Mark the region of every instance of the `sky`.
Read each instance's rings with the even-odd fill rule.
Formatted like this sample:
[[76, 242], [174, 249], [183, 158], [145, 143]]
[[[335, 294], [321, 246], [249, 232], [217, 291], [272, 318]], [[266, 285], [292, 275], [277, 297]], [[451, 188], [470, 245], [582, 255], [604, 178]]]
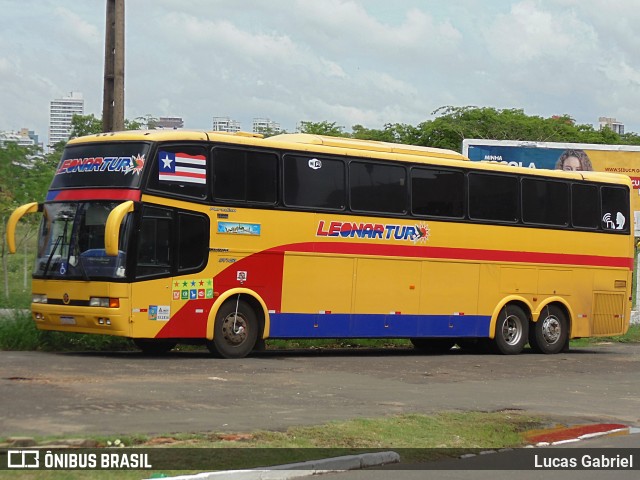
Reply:
[[[640, 10], [634, 0], [302, 0], [125, 0], [125, 118], [183, 116], [186, 128], [211, 130], [214, 115], [240, 120], [243, 129], [251, 131], [253, 117], [269, 118], [292, 132], [300, 121], [334, 122], [349, 132], [354, 124], [380, 129], [389, 123], [417, 124], [435, 118], [433, 112], [444, 105], [524, 109], [525, 114], [546, 117], [567, 114], [582, 124], [598, 125], [599, 116], [614, 117], [630, 132], [640, 133]], [[46, 142], [50, 101], [76, 91], [85, 97], [85, 114], [102, 115], [106, 0], [0, 0], [3, 27], [0, 31], [0, 131], [30, 128]]]

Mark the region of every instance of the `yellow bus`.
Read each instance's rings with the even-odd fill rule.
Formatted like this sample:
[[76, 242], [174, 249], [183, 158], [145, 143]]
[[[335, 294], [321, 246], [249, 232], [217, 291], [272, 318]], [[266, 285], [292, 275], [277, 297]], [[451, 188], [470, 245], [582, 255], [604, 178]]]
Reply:
[[446, 351], [456, 344], [469, 349], [489, 346], [501, 354], [518, 354], [528, 344], [536, 352], [555, 353], [567, 350], [569, 338], [623, 334], [629, 327], [634, 244], [630, 203], [631, 181], [627, 176], [593, 172], [558, 172], [470, 162], [456, 151], [304, 134], [286, 134], [265, 138], [253, 134], [185, 131], [143, 131], [102, 134], [74, 139], [67, 144], [45, 201], [21, 206], [10, 217], [6, 234], [10, 251], [15, 251], [16, 224], [25, 213], [42, 213], [32, 285], [32, 313], [37, 329], [130, 337], [143, 352], [164, 352], [181, 343], [204, 343], [215, 356], [238, 358], [264, 347], [264, 339], [323, 338], [403, 338], [424, 351]]

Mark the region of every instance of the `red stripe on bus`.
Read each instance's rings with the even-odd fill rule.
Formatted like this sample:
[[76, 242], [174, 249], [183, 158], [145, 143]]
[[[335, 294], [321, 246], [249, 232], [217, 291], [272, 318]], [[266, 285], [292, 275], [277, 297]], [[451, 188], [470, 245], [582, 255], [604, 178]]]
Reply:
[[72, 200], [128, 200], [139, 201], [141, 197], [141, 193], [139, 190], [123, 189], [80, 189], [76, 190], [68, 190], [60, 191], [55, 197], [55, 201]]
[[633, 257], [618, 257], [591, 255], [514, 251], [421, 246], [399, 246], [353, 243], [318, 242], [307, 242], [296, 244], [286, 245], [274, 248], [273, 251], [284, 251], [331, 254], [360, 255], [367, 255], [389, 257], [400, 257], [432, 259], [469, 260], [494, 262], [529, 263], [591, 266], [624, 268], [633, 269]]

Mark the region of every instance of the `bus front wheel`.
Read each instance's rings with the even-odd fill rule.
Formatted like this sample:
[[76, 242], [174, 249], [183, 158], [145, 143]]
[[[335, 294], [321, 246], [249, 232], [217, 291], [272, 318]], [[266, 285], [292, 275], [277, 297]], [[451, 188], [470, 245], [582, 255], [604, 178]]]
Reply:
[[258, 336], [258, 323], [256, 315], [252, 308], [245, 302], [241, 300], [231, 300], [224, 303], [221, 307], [216, 316], [214, 327], [214, 339], [207, 342], [207, 347], [214, 356], [225, 358], [242, 358], [248, 355], [253, 349], [256, 344]]
[[499, 353], [507, 355], [519, 354], [523, 349], [528, 340], [528, 328], [529, 324], [527, 316], [519, 306], [513, 305], [505, 305], [499, 313], [496, 328], [495, 336], [493, 342], [494, 349]]
[[566, 317], [561, 309], [554, 305], [544, 308], [544, 309], [538, 321], [533, 325], [529, 335], [529, 342], [531, 347], [535, 352], [547, 354], [556, 354], [563, 350], [567, 342], [568, 330], [568, 325]]

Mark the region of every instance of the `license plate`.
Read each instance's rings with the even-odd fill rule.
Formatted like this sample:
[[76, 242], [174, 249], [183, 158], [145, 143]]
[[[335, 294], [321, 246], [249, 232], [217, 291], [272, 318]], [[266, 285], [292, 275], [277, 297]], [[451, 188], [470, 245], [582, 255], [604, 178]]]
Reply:
[[76, 325], [76, 321], [75, 317], [71, 316], [61, 316], [60, 319], [60, 323], [63, 325]]

